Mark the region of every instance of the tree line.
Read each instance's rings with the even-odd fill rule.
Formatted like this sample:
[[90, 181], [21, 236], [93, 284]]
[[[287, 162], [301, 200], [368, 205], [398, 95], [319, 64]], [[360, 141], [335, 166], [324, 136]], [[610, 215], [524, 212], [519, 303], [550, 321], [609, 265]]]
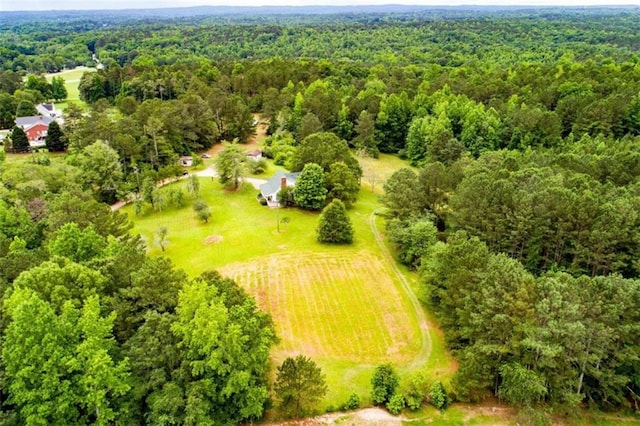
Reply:
[[458, 399], [478, 401], [491, 395], [524, 408], [550, 403], [572, 408], [583, 402], [605, 409], [637, 407], [640, 388], [637, 359], [640, 350], [637, 326], [638, 301], [640, 296], [638, 231], [640, 225], [638, 187], [640, 174], [638, 151], [640, 138], [585, 137], [557, 148], [539, 148], [522, 151], [487, 151], [475, 159], [467, 154], [449, 165], [430, 161], [417, 171], [407, 168], [399, 170], [385, 184], [383, 202], [388, 209], [387, 236], [396, 245], [399, 260], [418, 271], [426, 302], [432, 308], [445, 332], [446, 343], [461, 363], [451, 385]]
[[[211, 270], [192, 279], [165, 258], [146, 256], [148, 242], [130, 233], [132, 225], [124, 216], [95, 199], [93, 178], [83, 179], [106, 156], [118, 154], [99, 141], [83, 154], [86, 160], [70, 158], [65, 162], [50, 162], [46, 156], [34, 156], [30, 162], [5, 164], [0, 155], [0, 338], [3, 342], [0, 357], [0, 423], [6, 425], [77, 424], [234, 424], [259, 420], [271, 407], [277, 407], [279, 415], [298, 417], [313, 411], [328, 389], [320, 368], [307, 357], [288, 358], [278, 367], [275, 382], [270, 376], [269, 352], [278, 340], [271, 317], [257, 308], [256, 301], [233, 281]], [[111, 161], [115, 168], [107, 173], [117, 175], [119, 163]]]
[[16, 16], [0, 26], [0, 69], [18, 72], [54, 72], [80, 65], [94, 66], [91, 56], [94, 52], [103, 63], [116, 62], [121, 65], [161, 65], [209, 60], [259, 60], [273, 57], [294, 58], [343, 58], [370, 63], [409, 64], [431, 63], [455, 67], [477, 60], [510, 65], [524, 60], [539, 63], [556, 60], [566, 54], [574, 55], [580, 60], [591, 57], [612, 57], [616, 62], [634, 57], [638, 40], [638, 26], [634, 8], [569, 9], [510, 10], [485, 8], [450, 10], [413, 7], [412, 11], [366, 11], [355, 13], [337, 10], [333, 13], [310, 15], [292, 11], [270, 15], [266, 9], [259, 15], [252, 11], [224, 16], [180, 16], [162, 17], [150, 13], [142, 19], [132, 14], [123, 17], [105, 12], [84, 16], [66, 15], [62, 17], [32, 16]]

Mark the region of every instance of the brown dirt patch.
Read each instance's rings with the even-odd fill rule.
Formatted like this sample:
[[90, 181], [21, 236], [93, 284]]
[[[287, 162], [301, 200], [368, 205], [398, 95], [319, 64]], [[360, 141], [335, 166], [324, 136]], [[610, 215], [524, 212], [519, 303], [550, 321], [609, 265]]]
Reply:
[[[268, 127], [268, 121], [262, 120], [259, 114], [255, 114], [252, 116], [256, 119], [260, 120], [256, 128], [256, 134], [250, 137], [247, 142], [244, 146], [246, 151], [250, 151], [256, 149], [259, 144], [260, 143], [265, 140], [267, 136], [266, 131]], [[215, 157], [218, 153], [224, 149], [224, 145], [221, 143], [215, 143], [212, 147], [207, 150], [203, 152]]]
[[223, 241], [224, 239], [224, 237], [220, 235], [209, 235], [211, 236], [207, 236], [204, 240], [204, 243], [208, 245], [215, 244], [217, 244]]

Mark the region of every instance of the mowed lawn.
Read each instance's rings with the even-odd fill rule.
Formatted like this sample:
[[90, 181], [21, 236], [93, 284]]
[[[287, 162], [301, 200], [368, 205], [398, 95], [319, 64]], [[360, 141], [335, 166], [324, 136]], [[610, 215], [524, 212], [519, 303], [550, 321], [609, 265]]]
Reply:
[[82, 75], [86, 72], [95, 72], [96, 68], [78, 67], [71, 70], [64, 70], [59, 73], [46, 74], [47, 79], [50, 83], [53, 76], [62, 76], [65, 80], [65, 87], [67, 90], [67, 99], [62, 102], [56, 103], [56, 107], [63, 110], [66, 108], [69, 102], [75, 103], [83, 108], [87, 105], [79, 99], [79, 85]]
[[[179, 209], [169, 209], [161, 213], [153, 212], [136, 217], [131, 206], [124, 209], [135, 222], [134, 232], [140, 233], [148, 243], [151, 255], [159, 255], [162, 251], [153, 243], [155, 231], [161, 226], [168, 226], [169, 236], [165, 254], [192, 276], [213, 268], [233, 278], [251, 294], [255, 296], [260, 306], [272, 315], [281, 341], [272, 353], [273, 363], [278, 365], [286, 356], [303, 354], [311, 357], [324, 369], [330, 391], [321, 408], [341, 406], [352, 392], [357, 392], [365, 404], [369, 403], [370, 379], [376, 364], [390, 362], [400, 366], [408, 364], [419, 354], [421, 343], [417, 315], [409, 299], [377, 244], [369, 224], [369, 216], [379, 205], [375, 195], [366, 190], [361, 191], [357, 206], [349, 211], [355, 230], [355, 240], [352, 246], [329, 246], [316, 243], [315, 232], [318, 214], [295, 209], [270, 209], [256, 202], [257, 190], [247, 184], [239, 192], [229, 192], [222, 189], [216, 180], [200, 177], [202, 198], [212, 207], [213, 213], [209, 224], [198, 222], [190, 205]], [[276, 230], [276, 217], [289, 217], [289, 223], [280, 225], [280, 234]], [[185, 183], [179, 182], [164, 189], [184, 187]]]

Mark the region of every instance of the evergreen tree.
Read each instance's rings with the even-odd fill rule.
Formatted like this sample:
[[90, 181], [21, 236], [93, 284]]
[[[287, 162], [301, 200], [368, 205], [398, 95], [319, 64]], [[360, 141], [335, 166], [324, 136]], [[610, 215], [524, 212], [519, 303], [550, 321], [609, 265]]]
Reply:
[[27, 135], [20, 127], [14, 126], [11, 136], [12, 146], [12, 151], [18, 153], [30, 152], [30, 147]]
[[307, 113], [302, 119], [298, 131], [298, 140], [304, 140], [308, 136], [315, 133], [322, 132], [323, 129], [322, 124], [318, 118], [312, 113]]
[[219, 175], [219, 179], [221, 184], [228, 188], [237, 189], [243, 176], [245, 156], [244, 151], [236, 144], [225, 144], [225, 149], [219, 153], [216, 162], [216, 168]]
[[399, 384], [399, 379], [394, 367], [388, 363], [386, 364], [382, 364], [377, 367], [371, 380], [372, 388], [372, 399], [375, 405], [385, 404], [390, 401], [393, 395], [394, 395]]
[[353, 235], [354, 233], [352, 225], [346, 213], [345, 207], [342, 201], [335, 199], [324, 208], [318, 221], [317, 236], [318, 241], [322, 243], [349, 244], [353, 243]]
[[60, 152], [65, 151], [67, 146], [67, 142], [66, 137], [62, 131], [59, 125], [55, 120], [49, 126], [45, 140], [47, 149], [51, 152]]
[[327, 387], [324, 376], [320, 368], [310, 359], [302, 355], [299, 355], [295, 358], [288, 357], [277, 370], [277, 378], [274, 386], [276, 394], [280, 402], [280, 408], [288, 414], [295, 417], [299, 417], [306, 412], [311, 409], [323, 398], [327, 391]]

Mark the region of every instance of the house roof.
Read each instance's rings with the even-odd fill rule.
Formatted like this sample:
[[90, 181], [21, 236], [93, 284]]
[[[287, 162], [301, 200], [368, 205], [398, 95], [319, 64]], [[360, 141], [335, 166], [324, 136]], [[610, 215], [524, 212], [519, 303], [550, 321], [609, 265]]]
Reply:
[[260, 186], [260, 190], [263, 196], [273, 195], [279, 191], [281, 187], [281, 178], [286, 176], [287, 182], [287, 186], [293, 186], [295, 183], [300, 173], [286, 173], [279, 170], [272, 178], [265, 183]]
[[16, 125], [24, 128], [38, 124], [43, 124], [48, 125], [55, 120], [53, 118], [40, 115], [36, 116], [17, 117], [15, 121]]
[[43, 127], [46, 129], [48, 129], [48, 125], [44, 123], [36, 123], [31, 125], [25, 126], [23, 130], [26, 132], [35, 128], [42, 127]]

